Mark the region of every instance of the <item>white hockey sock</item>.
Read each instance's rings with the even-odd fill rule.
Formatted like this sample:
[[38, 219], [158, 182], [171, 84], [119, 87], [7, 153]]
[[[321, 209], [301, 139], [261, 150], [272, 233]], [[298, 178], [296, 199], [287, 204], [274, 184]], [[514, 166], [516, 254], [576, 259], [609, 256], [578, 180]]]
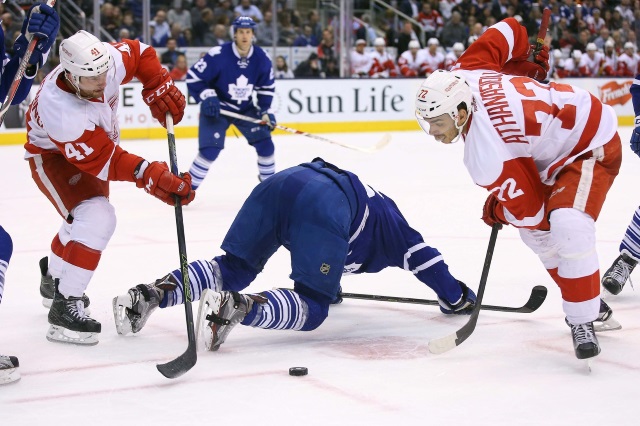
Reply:
[[262, 181], [273, 175], [275, 172], [275, 158], [274, 154], [269, 156], [258, 156], [258, 161], [257, 161], [260, 178], [261, 182]]
[[194, 160], [189, 171], [192, 178], [192, 189], [195, 190], [200, 186], [206, 175], [213, 161], [207, 159], [200, 154], [199, 153]]

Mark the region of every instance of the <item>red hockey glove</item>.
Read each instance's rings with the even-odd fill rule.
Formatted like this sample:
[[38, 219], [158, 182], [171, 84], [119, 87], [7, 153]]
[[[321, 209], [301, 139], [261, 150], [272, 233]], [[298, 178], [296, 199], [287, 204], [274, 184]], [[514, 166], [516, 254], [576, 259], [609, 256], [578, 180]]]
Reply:
[[153, 117], [160, 122], [163, 127], [166, 127], [166, 113], [170, 112], [173, 117], [174, 124], [178, 124], [183, 117], [186, 104], [185, 97], [175, 85], [173, 80], [164, 68], [161, 74], [153, 78], [147, 83], [147, 87], [143, 88], [142, 95], [145, 102], [149, 107]]
[[508, 222], [504, 218], [502, 212], [502, 207], [499, 201], [495, 195], [491, 193], [486, 200], [484, 205], [482, 219], [487, 225], [492, 227], [496, 223], [504, 225], [508, 225]]
[[528, 59], [526, 60], [515, 61], [513, 60], [506, 63], [501, 71], [504, 73], [529, 77], [541, 82], [545, 81], [546, 79], [549, 68], [549, 46], [543, 46], [537, 51], [533, 45], [531, 47], [531, 53]]
[[136, 186], [140, 188], [144, 188], [146, 192], [152, 195], [170, 205], [175, 205], [175, 199], [174, 195], [178, 195], [181, 199], [181, 205], [188, 205], [195, 197], [195, 191], [192, 191], [191, 184], [191, 177], [188, 172], [183, 174], [179, 177], [170, 172], [165, 162], [151, 162], [144, 171], [142, 179], [136, 180]]

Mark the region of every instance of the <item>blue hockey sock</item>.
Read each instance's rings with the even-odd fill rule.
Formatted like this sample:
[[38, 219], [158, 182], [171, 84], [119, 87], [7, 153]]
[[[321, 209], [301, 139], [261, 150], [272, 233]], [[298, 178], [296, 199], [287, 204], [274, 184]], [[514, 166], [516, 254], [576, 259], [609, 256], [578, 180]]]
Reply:
[[208, 148], [208, 149], [200, 151], [194, 160], [189, 170], [189, 172], [192, 178], [192, 189], [195, 190], [199, 187], [206, 176], [211, 165], [218, 156], [221, 150], [218, 148]]
[[623, 250], [636, 260], [640, 260], [640, 207], [638, 207], [626, 231], [622, 241], [620, 245], [620, 252], [623, 252]]
[[0, 302], [2, 301], [3, 289], [4, 291], [5, 276], [8, 266], [13, 250], [13, 244], [10, 235], [6, 232], [2, 226], [0, 226]]

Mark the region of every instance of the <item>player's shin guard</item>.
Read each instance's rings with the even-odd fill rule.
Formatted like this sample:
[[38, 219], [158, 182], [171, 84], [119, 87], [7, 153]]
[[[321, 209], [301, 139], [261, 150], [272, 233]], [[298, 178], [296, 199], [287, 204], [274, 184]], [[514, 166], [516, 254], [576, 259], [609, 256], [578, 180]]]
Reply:
[[[214, 260], [198, 260], [188, 264], [189, 280], [191, 291], [192, 301], [199, 300], [204, 290], [209, 289], [217, 292], [223, 289], [221, 272], [217, 262]], [[184, 303], [184, 291], [182, 282], [182, 274], [180, 269], [176, 269], [169, 274], [177, 286], [173, 289], [167, 289], [159, 307], [164, 308]]]
[[257, 165], [258, 163], [259, 176], [258, 176], [260, 183], [266, 179], [271, 176], [275, 173], [275, 159], [274, 155], [266, 156], [267, 157], [258, 156]]

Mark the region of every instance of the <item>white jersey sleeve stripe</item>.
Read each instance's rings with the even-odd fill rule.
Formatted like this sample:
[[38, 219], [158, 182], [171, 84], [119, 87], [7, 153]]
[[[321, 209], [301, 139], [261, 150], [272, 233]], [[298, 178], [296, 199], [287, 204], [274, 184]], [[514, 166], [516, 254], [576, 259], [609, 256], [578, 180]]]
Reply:
[[507, 42], [509, 47], [509, 50], [507, 62], [512, 59], [513, 50], [515, 41], [513, 31], [511, 27], [507, 23], [503, 22], [500, 22], [491, 27], [492, 28], [498, 30], [503, 35]]

